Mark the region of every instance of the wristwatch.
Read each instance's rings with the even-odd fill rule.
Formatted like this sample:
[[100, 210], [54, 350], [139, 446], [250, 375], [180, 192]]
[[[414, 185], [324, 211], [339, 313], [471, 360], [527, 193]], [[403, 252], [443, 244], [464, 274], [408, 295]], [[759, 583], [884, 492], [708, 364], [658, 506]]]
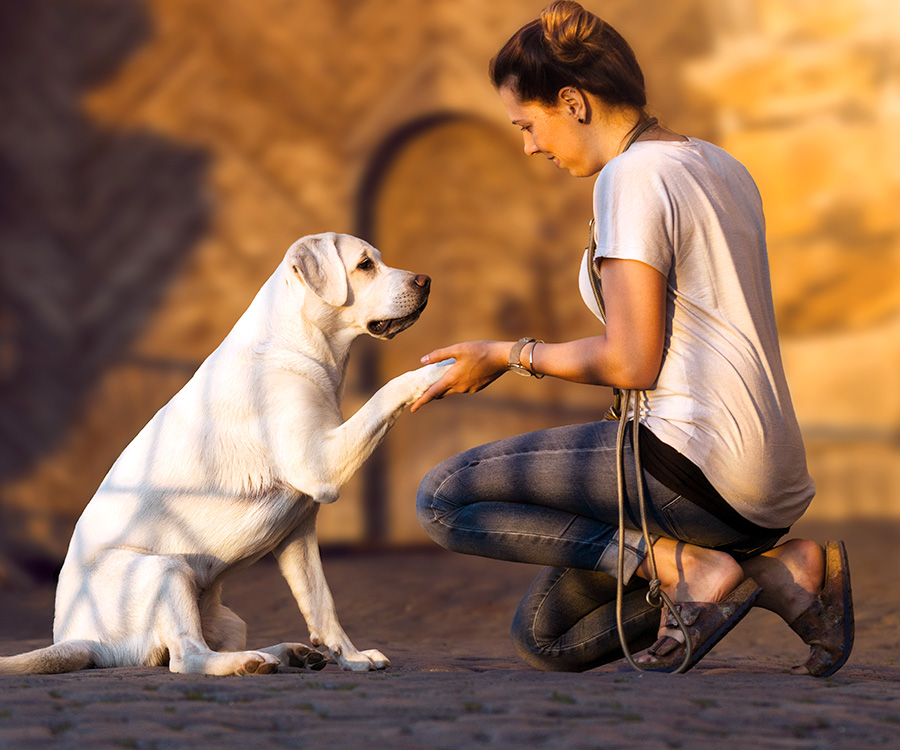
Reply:
[[523, 337], [516, 342], [512, 347], [510, 351], [507, 364], [508, 369], [522, 376], [529, 377], [533, 377], [533, 373], [527, 368], [521, 365], [520, 360], [521, 353], [524, 347], [530, 343], [535, 342], [535, 338]]

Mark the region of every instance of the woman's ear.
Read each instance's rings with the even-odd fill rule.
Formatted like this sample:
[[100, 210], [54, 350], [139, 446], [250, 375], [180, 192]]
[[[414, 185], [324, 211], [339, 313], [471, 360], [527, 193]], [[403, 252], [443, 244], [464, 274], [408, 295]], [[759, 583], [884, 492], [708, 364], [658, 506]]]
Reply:
[[568, 86], [561, 89], [558, 94], [559, 104], [565, 109], [563, 110], [577, 119], [579, 123], [585, 123], [589, 121], [590, 109], [589, 104], [584, 94], [581, 90], [572, 86]]

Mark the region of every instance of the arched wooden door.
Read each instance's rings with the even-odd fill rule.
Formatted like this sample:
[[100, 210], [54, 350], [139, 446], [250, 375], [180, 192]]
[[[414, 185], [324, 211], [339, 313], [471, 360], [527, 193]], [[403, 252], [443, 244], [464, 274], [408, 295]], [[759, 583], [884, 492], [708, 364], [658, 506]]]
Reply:
[[[434, 280], [429, 306], [416, 325], [390, 342], [371, 343], [378, 384], [418, 365], [420, 356], [438, 347], [461, 341], [486, 338], [512, 340], [525, 334], [550, 341], [589, 335], [600, 330], [578, 297], [576, 275], [587, 236], [592, 182], [575, 180], [546, 162], [531, 163], [523, 154], [519, 140], [482, 121], [465, 118], [446, 118], [408, 129], [408, 137], [395, 145], [372, 184], [370, 238], [390, 265], [428, 274]], [[414, 518], [415, 493], [421, 479], [436, 462], [468, 447], [523, 431], [599, 418], [609, 400], [609, 392], [547, 379], [536, 381], [508, 374], [478, 395], [449, 397], [403, 417], [391, 431], [369, 471], [365, 492], [370, 532], [386, 541], [412, 542], [426, 539]]]

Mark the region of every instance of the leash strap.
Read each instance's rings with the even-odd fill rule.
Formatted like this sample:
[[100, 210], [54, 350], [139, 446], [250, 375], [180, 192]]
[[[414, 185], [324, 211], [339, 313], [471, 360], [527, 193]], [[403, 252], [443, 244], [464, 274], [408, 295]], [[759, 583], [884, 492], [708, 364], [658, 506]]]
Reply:
[[[599, 271], [595, 271], [594, 256], [597, 246], [595, 235], [595, 221], [593, 218], [590, 223], [590, 232], [588, 250], [586, 261], [588, 275], [595, 300], [605, 324], [606, 317], [605, 306], [601, 289]], [[651, 117], [635, 126], [623, 149], [623, 154], [643, 133], [658, 125], [658, 118]], [[605, 419], [618, 420], [622, 414], [622, 394], [619, 388], [613, 388], [613, 403], [604, 416]]]
[[[634, 460], [642, 531], [650, 564], [651, 577], [646, 598], [649, 605], [661, 609], [664, 604], [672, 614], [685, 639], [685, 653], [682, 663], [673, 673], [677, 674], [686, 670], [691, 661], [693, 649], [687, 628], [679, 611], [662, 588], [658, 577], [654, 551], [647, 523], [644, 483], [639, 451], [639, 403], [640, 391], [625, 391], [624, 399], [627, 404], [631, 400], [633, 426], [632, 433]], [[649, 671], [635, 661], [625, 638], [623, 621], [624, 575], [625, 493], [624, 468], [624, 435], [628, 417], [624, 409], [618, 424], [616, 447], [617, 489], [619, 520], [619, 532], [617, 566], [616, 613], [618, 635], [623, 654], [633, 669], [639, 672]]]
[[[685, 639], [685, 654], [682, 664], [673, 673], [681, 673], [687, 668], [692, 656], [692, 646], [686, 626], [680, 613], [661, 587], [647, 521], [644, 478], [640, 460], [639, 431], [640, 391], [623, 391], [614, 387], [613, 391], [614, 403], [605, 414], [605, 419], [618, 420], [616, 447], [617, 493], [619, 520], [619, 530], [617, 568], [616, 614], [618, 635], [623, 653], [633, 669], [640, 672], [647, 671], [635, 661], [625, 638], [623, 622], [624, 576], [625, 496], [624, 465], [624, 438], [627, 421], [627, 408], [622, 407], [632, 401], [632, 432], [633, 452], [642, 530], [650, 566], [651, 578], [646, 599], [650, 606], [661, 609], [665, 605], [674, 617]], [[605, 324], [606, 314], [602, 292], [599, 271], [595, 270], [594, 257], [597, 246], [594, 230], [595, 222], [591, 220], [588, 250], [586, 256], [587, 270], [595, 300]], [[657, 119], [651, 117], [635, 128], [625, 146], [623, 152], [633, 144], [639, 136], [657, 124]]]

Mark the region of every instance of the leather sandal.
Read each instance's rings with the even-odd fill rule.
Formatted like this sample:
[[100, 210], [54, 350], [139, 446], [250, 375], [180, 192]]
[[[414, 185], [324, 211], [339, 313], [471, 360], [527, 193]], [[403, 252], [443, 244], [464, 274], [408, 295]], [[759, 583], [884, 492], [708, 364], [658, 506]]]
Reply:
[[843, 666], [850, 654], [853, 645], [855, 629], [848, 560], [844, 541], [828, 541], [825, 548], [826, 573], [822, 590], [810, 606], [790, 623], [790, 627], [811, 647], [809, 656], [806, 662], [791, 669], [791, 674], [810, 675], [818, 677], [830, 676]]
[[[686, 626], [692, 649], [691, 659], [682, 672], [688, 671], [745, 616], [762, 590], [752, 578], [747, 578], [718, 603], [691, 602], [674, 603]], [[686, 649], [682, 642], [666, 634], [660, 637], [651, 647], [638, 657], [641, 669], [648, 671], [675, 672], [683, 664]], [[664, 614], [665, 627], [677, 630], [678, 624], [673, 614], [667, 610]], [[644, 660], [647, 655], [652, 658]]]

